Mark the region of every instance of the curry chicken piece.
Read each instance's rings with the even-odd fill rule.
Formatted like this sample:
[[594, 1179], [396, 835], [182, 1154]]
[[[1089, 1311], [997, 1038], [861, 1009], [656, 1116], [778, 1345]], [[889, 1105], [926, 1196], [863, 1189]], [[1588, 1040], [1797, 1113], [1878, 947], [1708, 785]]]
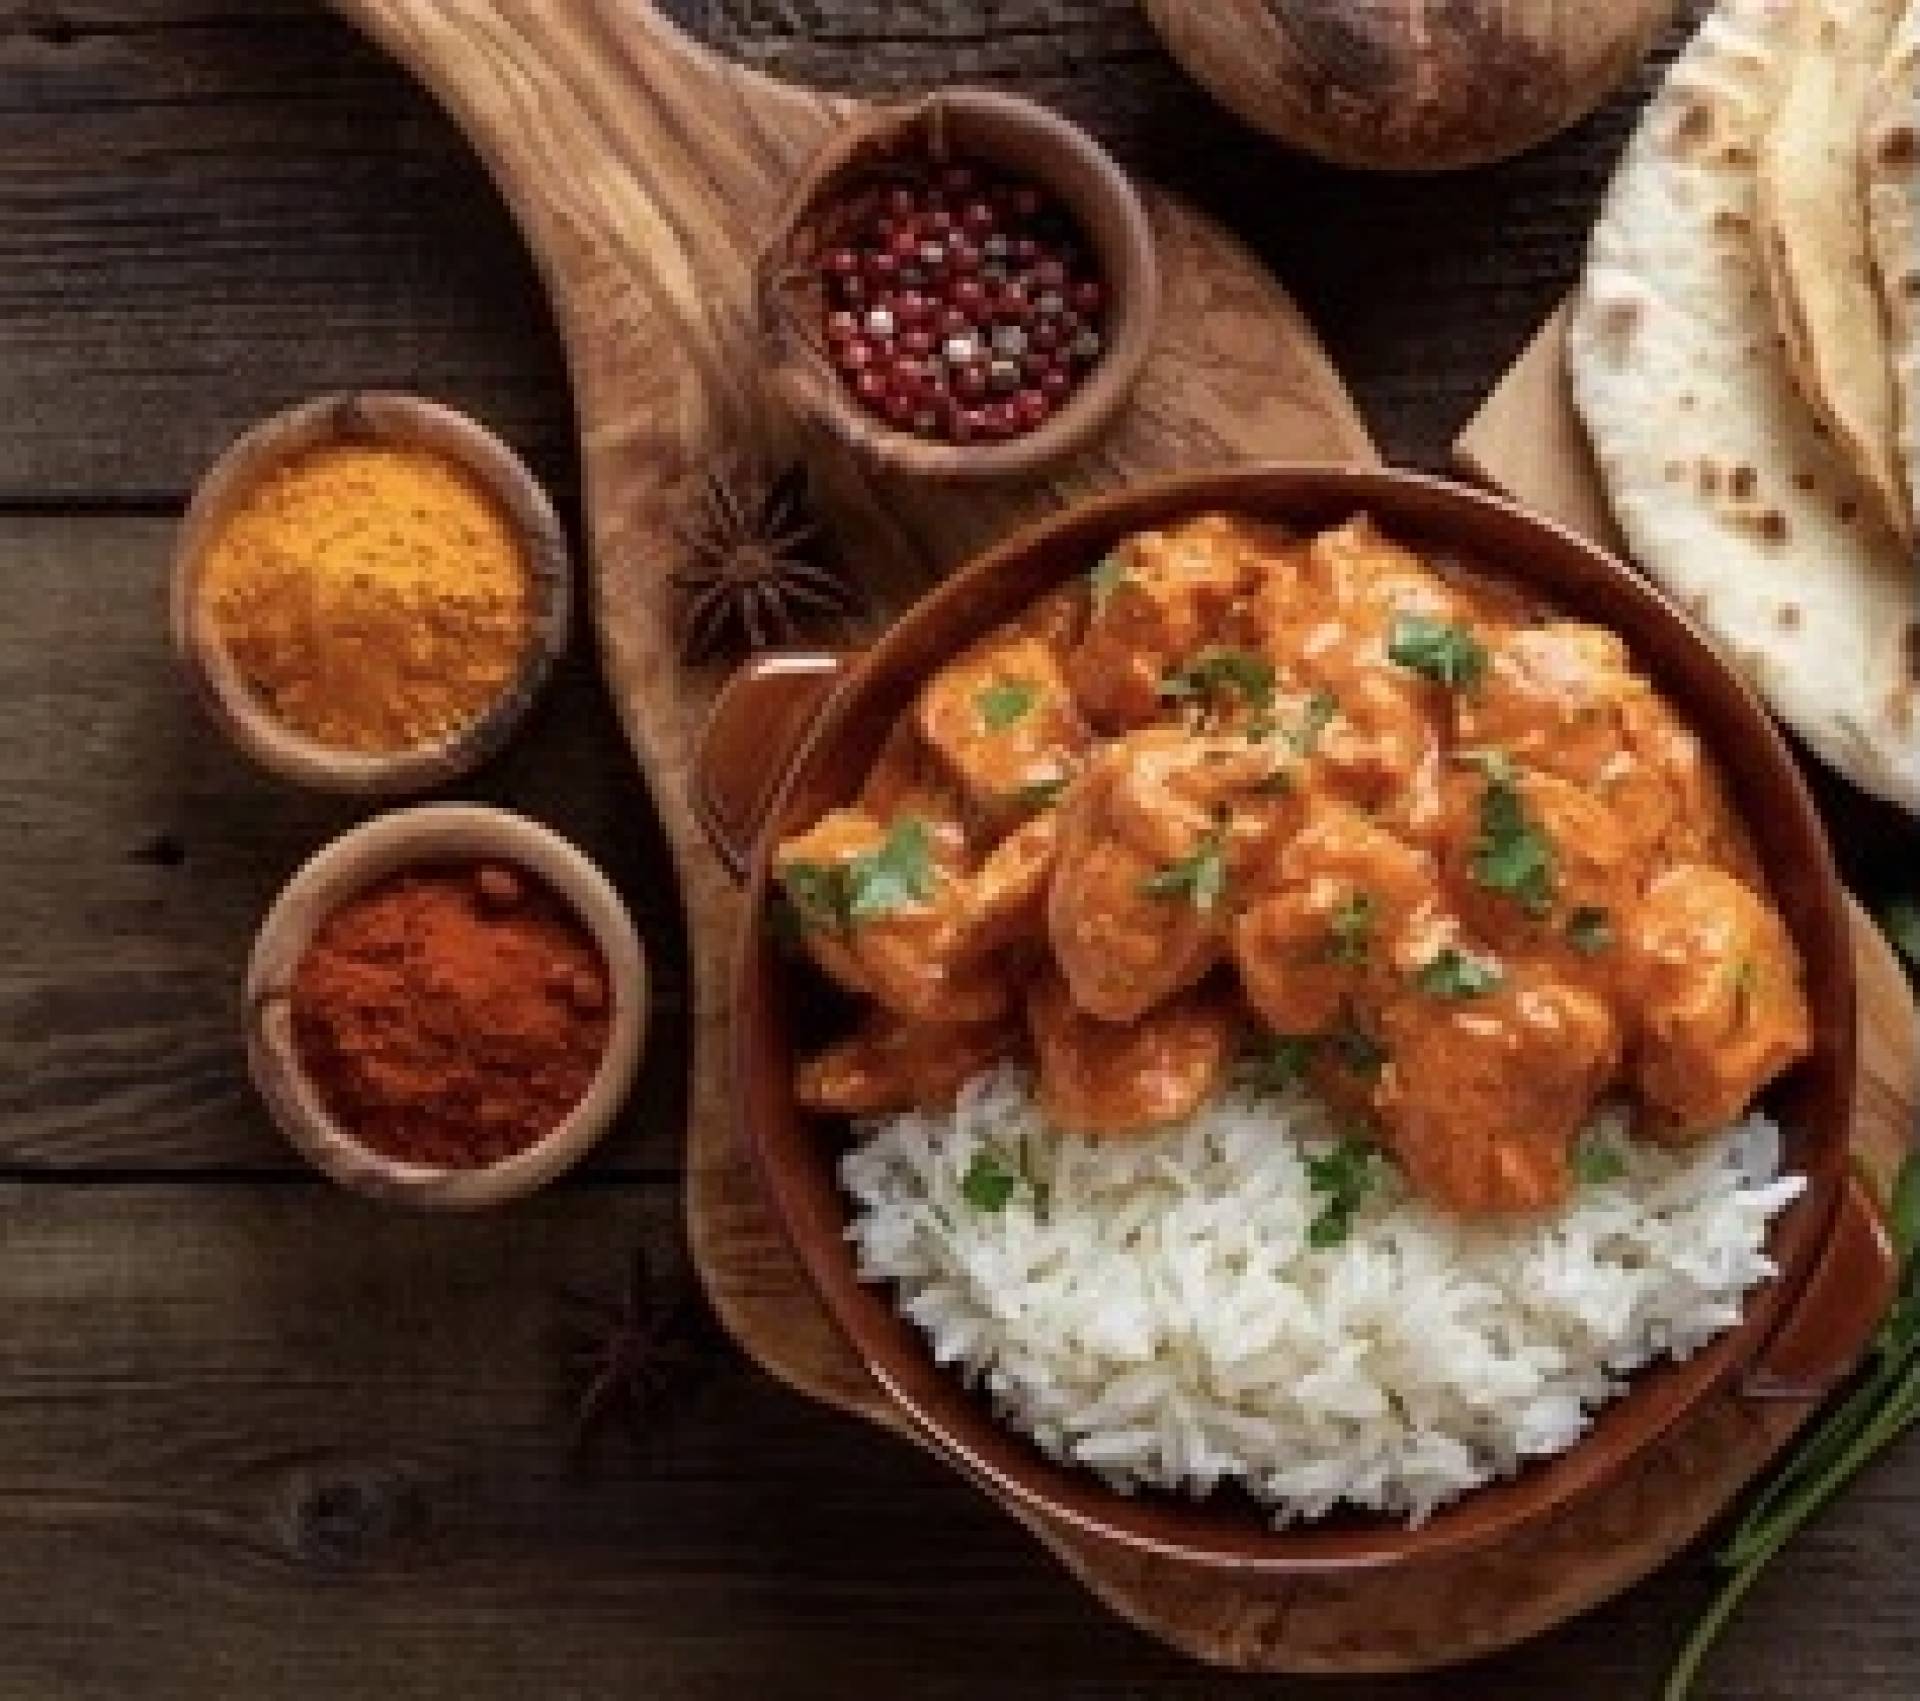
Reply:
[[1389, 663], [1388, 650], [1395, 622], [1402, 615], [1449, 623], [1467, 623], [1477, 610], [1466, 594], [1438, 578], [1416, 555], [1387, 539], [1368, 520], [1359, 519], [1314, 538], [1291, 571], [1270, 570], [1253, 602], [1253, 621], [1264, 649], [1295, 689], [1311, 693], [1323, 705], [1316, 749], [1323, 780], [1350, 802], [1381, 811], [1416, 834], [1436, 824], [1443, 755], [1435, 689], [1419, 676]]
[[1286, 763], [1283, 754], [1271, 744], [1233, 735], [1203, 735], [1169, 727], [1146, 730], [1109, 744], [1101, 754], [1109, 825], [1164, 866], [1189, 855], [1201, 839], [1219, 831], [1231, 857], [1243, 862], [1257, 855], [1284, 820], [1297, 812], [1291, 800], [1291, 778], [1282, 789], [1271, 789]]
[[1594, 993], [1558, 981], [1534, 965], [1507, 963], [1499, 986], [1485, 996], [1454, 1002], [1409, 996], [1391, 1002], [1380, 1019], [1388, 1060], [1373, 1102], [1387, 1143], [1420, 1193], [1444, 1208], [1467, 1216], [1544, 1210], [1563, 1201], [1570, 1187], [1570, 1153], [1580, 1128], [1620, 1063], [1620, 1031], [1606, 1003]]
[[1058, 588], [1042, 596], [1003, 630], [1022, 634], [1038, 639], [1056, 658], [1063, 660], [1079, 641], [1086, 628], [1091, 602], [1090, 587], [1082, 580]]
[[906, 816], [927, 825], [933, 858], [949, 869], [964, 869], [969, 853], [965, 800], [947, 770], [922, 739], [911, 714], [896, 721], [863, 784], [857, 808], [876, 822], [892, 822]]
[[1486, 666], [1475, 691], [1460, 694], [1453, 709], [1458, 742], [1468, 748], [1502, 748], [1516, 761], [1583, 785], [1595, 785], [1621, 751], [1620, 716], [1622, 703], [1645, 688], [1631, 671], [1625, 646], [1613, 633], [1581, 622], [1555, 621], [1495, 634], [1486, 645]]
[[[1369, 516], [1361, 515], [1313, 537], [1306, 558], [1306, 580], [1311, 592], [1347, 624], [1362, 626], [1377, 634], [1384, 633], [1395, 616], [1412, 615], [1450, 623], [1467, 622], [1477, 607], [1467, 592], [1439, 577], [1417, 552], [1384, 535]], [[1313, 649], [1310, 639], [1302, 647]]]
[[1193, 1114], [1220, 1088], [1234, 1054], [1238, 1027], [1231, 1002], [1200, 989], [1185, 991], [1137, 1019], [1118, 1026], [1098, 1020], [1079, 1007], [1062, 975], [1046, 971], [1027, 990], [1027, 1017], [1038, 1068], [1038, 1096], [1044, 1116], [1058, 1128], [1093, 1135], [1123, 1135], [1141, 1132]]
[[967, 1082], [1025, 1048], [1025, 1030], [1015, 1021], [954, 1025], [904, 1021], [883, 1009], [870, 1012], [857, 1030], [801, 1064], [796, 1081], [796, 1099], [806, 1109], [828, 1115], [875, 1116], [917, 1109], [936, 1110], [950, 1108]]
[[[978, 947], [968, 881], [928, 855], [918, 890], [890, 890], [885, 904], [867, 913], [848, 913], [831, 902], [830, 886], [868, 868], [889, 842], [889, 829], [860, 809], [833, 810], [808, 831], [778, 846], [774, 869], [801, 912], [806, 947], [825, 972], [849, 990], [870, 998], [904, 1020], [953, 1024], [989, 1022], [1007, 1010], [1011, 996], [1002, 965]], [[925, 830], [913, 817], [901, 816], [894, 830], [902, 823]]]
[[1031, 807], [1036, 791], [1055, 788], [1079, 767], [1090, 736], [1055, 654], [1038, 636], [1003, 632], [975, 646], [934, 675], [920, 693], [913, 720], [928, 748], [941, 760], [976, 808], [991, 812]]
[[1308, 1035], [1326, 1031], [1368, 987], [1390, 981], [1430, 955], [1423, 942], [1446, 938], [1437, 866], [1427, 851], [1401, 840], [1346, 804], [1327, 799], [1316, 803], [1303, 828], [1280, 851], [1266, 874], [1273, 891], [1249, 904], [1232, 923], [1232, 953], [1247, 1000], [1262, 1021], [1279, 1034]]
[[1700, 743], [1632, 665], [1625, 644], [1610, 631], [1579, 622], [1553, 621], [1506, 630], [1488, 645], [1486, 672], [1476, 691], [1460, 694], [1455, 703], [1455, 739], [1464, 748], [1501, 748], [1517, 761], [1585, 790], [1612, 809], [1641, 854], [1710, 862], [1744, 875], [1751, 872], [1751, 856]]
[[1269, 653], [1283, 669], [1322, 684], [1343, 681], [1363, 669], [1373, 675], [1387, 674], [1386, 642], [1396, 616], [1411, 615], [1449, 623], [1466, 623], [1478, 610], [1467, 594], [1438, 577], [1416, 554], [1382, 535], [1364, 515], [1317, 536], [1283, 558], [1272, 561], [1251, 602], [1252, 623]]
[[1621, 727], [1632, 766], [1603, 780], [1604, 794], [1626, 819], [1638, 825], [1638, 835], [1660, 861], [1704, 863], [1719, 868], [1757, 889], [1765, 881], [1745, 828], [1728, 802], [1721, 778], [1697, 737], [1680, 723], [1670, 706], [1649, 688], [1623, 701]]
[[[1228, 914], [1226, 895], [1236, 858], [1252, 858], [1257, 849], [1248, 835], [1255, 821], [1271, 820], [1280, 801], [1259, 798], [1257, 789], [1275, 772], [1275, 753], [1240, 738], [1200, 738], [1172, 729], [1151, 729], [1114, 742], [1101, 751], [1061, 805], [1058, 852], [1048, 899], [1048, 939], [1075, 1002], [1108, 1024], [1134, 1021], [1204, 976], [1218, 958]], [[1245, 804], [1245, 826], [1235, 834], [1236, 800]]]
[[1719, 869], [1684, 864], [1656, 875], [1634, 917], [1626, 942], [1633, 1025], [1633, 1078], [1658, 1122], [1654, 1131], [1674, 1140], [1698, 1135], [1738, 1117], [1765, 1084], [1809, 1049], [1812, 1031], [1799, 960], [1778, 913], [1747, 885]]
[[1258, 579], [1263, 558], [1286, 547], [1279, 534], [1253, 523], [1214, 514], [1166, 530], [1141, 533], [1121, 544], [1101, 566], [1084, 635], [1067, 658], [1066, 671], [1081, 707], [1099, 731], [1113, 733], [1145, 726], [1163, 717], [1162, 687], [1166, 674], [1208, 646], [1219, 645], [1236, 602]]
[[1001, 840], [970, 879], [968, 897], [973, 910], [972, 923], [976, 948], [994, 950], [1045, 939], [1047, 924], [1048, 894], [1059, 851], [1060, 818], [1057, 812], [1039, 813]]
[[1428, 688], [1407, 676], [1392, 675], [1354, 660], [1320, 668], [1324, 698], [1333, 710], [1317, 747], [1318, 768], [1326, 784], [1351, 802], [1374, 811], [1414, 836], [1430, 833], [1440, 821], [1440, 789], [1445, 769], [1443, 748], [1422, 700]]
[[1446, 780], [1443, 854], [1451, 898], [1469, 931], [1498, 950], [1523, 952], [1552, 960], [1565, 977], [1593, 986], [1613, 977], [1621, 958], [1616, 942], [1635, 904], [1646, 873], [1646, 852], [1618, 814], [1596, 795], [1548, 772], [1517, 772], [1510, 777], [1526, 833], [1537, 836], [1550, 862], [1544, 889], [1537, 895], [1490, 884], [1480, 859], [1489, 849], [1487, 812], [1490, 790], [1506, 781], [1471, 769], [1455, 769]]

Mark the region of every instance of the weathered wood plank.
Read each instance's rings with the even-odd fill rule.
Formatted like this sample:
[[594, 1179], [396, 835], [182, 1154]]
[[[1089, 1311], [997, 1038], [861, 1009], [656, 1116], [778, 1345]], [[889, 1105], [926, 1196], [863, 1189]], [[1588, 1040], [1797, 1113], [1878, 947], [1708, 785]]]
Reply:
[[[242, 0], [75, 0], [0, 33], [0, 502], [170, 501], [225, 439], [266, 409], [331, 384], [388, 381], [425, 387], [494, 417], [551, 472], [571, 455], [564, 377], [535, 280], [491, 187], [423, 95], [334, 20], [305, 8]], [[1178, 73], [1127, 0], [1004, 0], [990, 8], [864, 0], [677, 0], [671, 8], [716, 43], [780, 74], [862, 90], [911, 89], [964, 78], [1003, 82], [1055, 100], [1091, 124], [1139, 168], [1200, 200], [1272, 263], [1318, 324], [1391, 457], [1439, 465], [1453, 432], [1572, 276], [1590, 212], [1630, 111], [1629, 99], [1524, 161], [1439, 179], [1358, 177], [1292, 157], [1227, 119]]]
[[0, 502], [172, 501], [229, 437], [261, 413], [322, 388], [380, 383], [425, 388], [489, 415], [554, 473], [572, 465], [564, 380], [532, 269], [497, 198], [427, 99], [334, 19], [305, 6], [262, 19], [257, 5], [183, 2], [149, 7], [51, 7], [0, 32]]
[[[304, 796], [251, 769], [216, 736], [172, 668], [162, 598], [172, 527], [160, 519], [0, 519], [0, 581], [8, 590], [0, 656], [0, 838], [0, 1171], [80, 1165], [166, 1169], [217, 1164], [299, 1166], [255, 1104], [245, 1079], [237, 1034], [237, 988], [253, 931], [279, 885], [306, 856], [363, 812], [348, 804]], [[584, 633], [526, 734], [458, 794], [504, 803], [562, 827], [622, 885], [653, 955], [659, 1014], [648, 1071], [633, 1106], [596, 1161], [658, 1169], [679, 1164], [684, 1061], [680, 910], [657, 830], [603, 692]]]
[[[671, 1188], [623, 1187], [558, 1195], [497, 1216], [455, 1222], [381, 1212], [317, 1186], [192, 1188], [0, 1188], [0, 1526], [0, 1697], [371, 1695], [738, 1697], [1086, 1698], [1243, 1696], [1246, 1684], [1187, 1665], [1117, 1626], [947, 1472], [904, 1447], [773, 1391], [716, 1346], [670, 1394], [640, 1447], [611, 1431], [581, 1457], [568, 1454], [571, 1391], [561, 1346], [564, 1289], [613, 1286], [636, 1239], [667, 1257], [677, 1235]], [[1753, 1701], [1844, 1701], [1911, 1693], [1920, 1672], [1920, 1576], [1888, 1562], [1920, 1507], [1920, 1463], [1911, 1450], [1868, 1482], [1760, 1593], [1704, 1694]], [[1644, 1693], [1700, 1591], [1697, 1567], [1668, 1577], [1527, 1651], [1452, 1677], [1346, 1687], [1355, 1701], [1474, 1696], [1476, 1701], [1608, 1701]], [[1845, 1623], [1847, 1658], [1837, 1661], [1808, 1628]]]

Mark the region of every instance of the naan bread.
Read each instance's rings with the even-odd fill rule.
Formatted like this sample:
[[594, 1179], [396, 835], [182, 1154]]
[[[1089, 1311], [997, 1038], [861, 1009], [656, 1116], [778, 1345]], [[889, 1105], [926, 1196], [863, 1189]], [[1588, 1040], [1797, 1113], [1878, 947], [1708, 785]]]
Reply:
[[1860, 148], [1867, 114], [1904, 0], [1801, 0], [1779, 104], [1760, 146], [1757, 199], [1760, 250], [1792, 374], [1805, 400], [1822, 419], [1891, 527], [1910, 540], [1913, 516], [1896, 445], [1896, 408], [1887, 316], [1869, 251], [1866, 184]]
[[1782, 96], [1797, 17], [1792, 0], [1723, 0], [1672, 70], [1630, 146], [1609, 192], [1567, 335], [1574, 390], [1614, 509], [1635, 555], [1817, 752], [1865, 788], [1920, 813], [1920, 603], [1910, 554], [1860, 496], [1855, 475], [1792, 384], [1776, 331], [1754, 231], [1757, 153]]
[[1863, 144], [1872, 249], [1890, 326], [1899, 418], [1898, 447], [1912, 506], [1920, 511], [1920, 0], [1910, 0], [1873, 93]]

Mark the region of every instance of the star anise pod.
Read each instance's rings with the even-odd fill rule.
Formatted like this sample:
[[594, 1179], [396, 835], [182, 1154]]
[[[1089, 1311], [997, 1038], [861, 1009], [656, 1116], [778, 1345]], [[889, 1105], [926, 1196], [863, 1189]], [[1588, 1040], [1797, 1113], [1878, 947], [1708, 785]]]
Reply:
[[809, 511], [805, 469], [797, 464], [773, 476], [736, 464], [705, 474], [693, 509], [676, 530], [688, 555], [671, 580], [684, 597], [680, 629], [683, 660], [696, 664], [724, 653], [762, 649], [798, 641], [809, 622], [855, 615], [864, 607], [858, 588], [825, 559], [820, 527]]
[[580, 1383], [574, 1445], [582, 1448], [609, 1419], [618, 1415], [635, 1438], [641, 1436], [667, 1389], [694, 1369], [713, 1333], [703, 1309], [688, 1291], [665, 1294], [656, 1291], [652, 1266], [644, 1251], [637, 1249], [625, 1288], [617, 1298], [566, 1291], [566, 1314], [563, 1326], [568, 1355]]

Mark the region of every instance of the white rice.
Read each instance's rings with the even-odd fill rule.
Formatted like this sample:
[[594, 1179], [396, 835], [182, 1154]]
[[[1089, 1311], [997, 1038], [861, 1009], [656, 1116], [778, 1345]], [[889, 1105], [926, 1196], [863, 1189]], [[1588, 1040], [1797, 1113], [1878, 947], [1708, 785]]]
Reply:
[[[1632, 1371], [1661, 1356], [1684, 1358], [1739, 1319], [1744, 1292], [1775, 1273], [1762, 1247], [1768, 1222], [1803, 1186], [1780, 1173], [1779, 1130], [1760, 1114], [1682, 1152], [1629, 1141], [1623, 1110], [1598, 1115], [1586, 1143], [1619, 1155], [1624, 1174], [1581, 1184], [1569, 1209], [1549, 1219], [1463, 1224], [1424, 1206], [1385, 1161], [1343, 1244], [1315, 1250], [1307, 1234], [1327, 1202], [1310, 1184], [1305, 1159], [1335, 1144], [1331, 1116], [1303, 1092], [1276, 1099], [1229, 1093], [1188, 1121], [1148, 1138], [1094, 1142], [1048, 1129], [1023, 1074], [1009, 1067], [973, 1082], [952, 1114], [907, 1114], [875, 1123], [842, 1163], [862, 1279], [893, 1285], [901, 1311], [926, 1333], [936, 1358], [986, 1390], [1002, 1419], [1054, 1457], [1089, 1467], [1122, 1492], [1148, 1486], [1196, 1495], [1236, 1482], [1271, 1509], [1276, 1524], [1323, 1516], [1341, 1502], [1417, 1522], [1462, 1493], [1572, 1444]], [[970, 1203], [962, 1184], [981, 1151], [1020, 1179], [998, 1211]]]

